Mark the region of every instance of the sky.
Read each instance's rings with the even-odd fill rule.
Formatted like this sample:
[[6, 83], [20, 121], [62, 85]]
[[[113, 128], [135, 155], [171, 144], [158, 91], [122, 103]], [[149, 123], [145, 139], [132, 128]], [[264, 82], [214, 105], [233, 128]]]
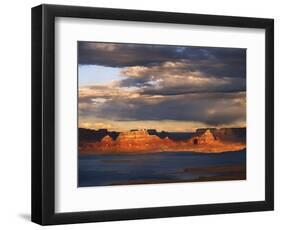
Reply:
[[234, 48], [203, 47], [160, 45], [117, 43], [87, 42], [78, 41], [78, 50], [79, 116], [79, 127], [95, 129], [105, 128], [109, 130], [126, 131], [133, 129], [154, 129], [175, 132], [191, 132], [204, 127], [246, 127], [246, 49]]

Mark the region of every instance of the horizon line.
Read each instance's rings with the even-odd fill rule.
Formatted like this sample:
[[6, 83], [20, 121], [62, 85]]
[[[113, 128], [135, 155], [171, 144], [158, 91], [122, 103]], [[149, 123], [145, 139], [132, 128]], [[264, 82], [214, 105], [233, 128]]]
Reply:
[[[134, 129], [125, 130], [121, 131], [118, 131], [106, 128], [102, 128], [96, 129], [92, 128], [78, 127], [78, 129], [84, 129], [93, 130], [95, 131], [104, 130], [116, 132], [122, 132], [139, 131], [143, 131], [148, 130], [146, 131], [153, 130], [154, 130], [158, 132], [192, 132], [190, 131], [172, 131], [164, 130], [158, 131], [157, 129], [151, 128]], [[241, 128], [245, 128], [245, 129], [248, 127], [244, 126], [235, 126], [230, 127], [204, 127], [196, 128], [195, 131], [197, 130], [204, 129], [230, 129]]]

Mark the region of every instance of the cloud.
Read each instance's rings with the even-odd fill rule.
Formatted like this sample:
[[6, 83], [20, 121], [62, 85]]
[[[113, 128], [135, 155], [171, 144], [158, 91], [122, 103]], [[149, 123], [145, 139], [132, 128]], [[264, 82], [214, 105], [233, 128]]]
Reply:
[[232, 48], [193, 47], [183, 46], [159, 45], [136, 44], [89, 42], [80, 41], [78, 44], [78, 63], [84, 65], [97, 65], [113, 67], [151, 66], [156, 66], [165, 62], [174, 62], [185, 61], [193, 64], [189, 68], [194, 71], [199, 68], [203, 72], [215, 75], [219, 75], [231, 77], [245, 77], [246, 71], [246, 49]]
[[167, 47], [162, 46], [142, 45], [129, 44], [107, 43], [83, 42], [79, 42], [78, 44], [79, 64], [90, 64], [106, 66], [115, 67], [120, 67], [140, 65], [145, 65], [157, 64], [167, 60], [176, 58], [175, 54], [171, 53], [171, 49], [167, 46]]
[[[190, 93], [200, 92], [204, 93], [215, 92], [238, 92], [246, 90], [246, 78], [234, 78], [227, 76], [219, 76], [205, 73], [200, 70], [193, 70], [195, 64], [186, 61], [173, 62], [169, 61], [170, 62], [165, 62], [160, 65], [147, 67], [141, 66], [127, 67], [122, 70], [122, 74], [125, 78], [119, 81], [119, 86], [124, 87], [137, 87], [141, 88], [142, 94], [176, 95]], [[199, 62], [195, 65], [199, 66], [203, 64]]]
[[[111, 43], [79, 42], [78, 47], [79, 53], [78, 60], [81, 65], [97, 65], [122, 68], [119, 79], [106, 84], [82, 86], [79, 89], [79, 118], [88, 125], [88, 120], [106, 121], [111, 122], [115, 128], [118, 122], [124, 124], [128, 122], [132, 124], [150, 122], [154, 123], [168, 121], [169, 125], [176, 122], [194, 124], [205, 124], [205, 126], [217, 126], [221, 125], [228, 126], [232, 124], [245, 124], [246, 120], [246, 49], [224, 48], [194, 47], [151, 45], [146, 45]], [[100, 127], [98, 122], [94, 127]]]
[[[180, 95], [141, 95], [135, 92], [126, 91], [122, 93], [120, 89], [120, 93], [117, 97], [112, 94], [107, 95], [105, 93], [101, 96], [108, 99], [98, 103], [93, 103], [91, 99], [87, 101], [89, 102], [79, 103], [79, 114], [83, 117], [89, 117], [93, 116], [99, 119], [105, 119], [117, 121], [138, 121], [152, 120], [156, 121], [167, 120], [186, 121], [199, 122], [211, 125], [229, 124], [236, 122], [241, 122], [245, 121], [246, 111], [246, 101], [245, 92], [225, 93], [195, 93]], [[92, 86], [91, 89], [92, 95], [87, 95], [87, 98], [95, 99], [99, 93]]]

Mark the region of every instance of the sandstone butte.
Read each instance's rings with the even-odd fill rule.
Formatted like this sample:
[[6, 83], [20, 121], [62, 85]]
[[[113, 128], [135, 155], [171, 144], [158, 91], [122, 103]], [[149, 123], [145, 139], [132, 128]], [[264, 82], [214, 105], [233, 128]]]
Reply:
[[[149, 134], [147, 130], [136, 130], [125, 132], [121, 132], [115, 140], [108, 135], [104, 136], [100, 141], [79, 141], [79, 154], [105, 154], [126, 153], [128, 154], [162, 152], [183, 152], [214, 153], [219, 153], [229, 151], [238, 151], [246, 148], [246, 141], [230, 140], [234, 138], [227, 138], [229, 135], [227, 129], [219, 130], [202, 129], [196, 131], [191, 137], [186, 140], [175, 141], [167, 137], [161, 138], [156, 135]], [[220, 136], [225, 135], [226, 132], [226, 138], [220, 138]]]

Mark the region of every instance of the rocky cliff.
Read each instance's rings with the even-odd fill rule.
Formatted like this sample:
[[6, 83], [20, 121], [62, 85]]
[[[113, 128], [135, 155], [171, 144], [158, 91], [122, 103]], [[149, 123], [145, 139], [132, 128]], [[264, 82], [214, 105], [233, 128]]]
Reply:
[[197, 129], [195, 135], [199, 135], [205, 132], [207, 131], [205, 130], [210, 130], [210, 131], [214, 136], [217, 139], [226, 142], [230, 141], [231, 142], [246, 142], [246, 128], [244, 127], [242, 128], [218, 128], [220, 129], [214, 128], [205, 128]]
[[126, 152], [135, 151], [144, 151], [148, 149], [157, 149], [158, 146], [161, 145], [161, 140], [158, 136], [154, 135], [150, 135], [146, 130], [135, 130], [137, 131], [132, 131], [120, 133], [116, 140], [115, 145], [116, 145], [116, 149]]
[[195, 133], [195, 135], [187, 141], [191, 144], [198, 145], [206, 145], [213, 144], [219, 142], [219, 141], [213, 133], [208, 129], [206, 129], [206, 130]]
[[240, 150], [246, 147], [246, 142], [245, 138], [243, 139], [243, 131], [220, 129], [198, 129], [191, 137], [185, 140], [174, 140], [168, 137], [161, 138], [157, 135], [157, 131], [153, 131], [151, 135], [148, 130], [134, 130], [119, 133], [117, 137], [112, 137], [109, 132], [98, 141], [92, 141], [88, 139], [79, 140], [79, 153], [136, 153], [141, 152], [145, 153], [154, 152], [177, 151], [211, 152], [219, 152]]

